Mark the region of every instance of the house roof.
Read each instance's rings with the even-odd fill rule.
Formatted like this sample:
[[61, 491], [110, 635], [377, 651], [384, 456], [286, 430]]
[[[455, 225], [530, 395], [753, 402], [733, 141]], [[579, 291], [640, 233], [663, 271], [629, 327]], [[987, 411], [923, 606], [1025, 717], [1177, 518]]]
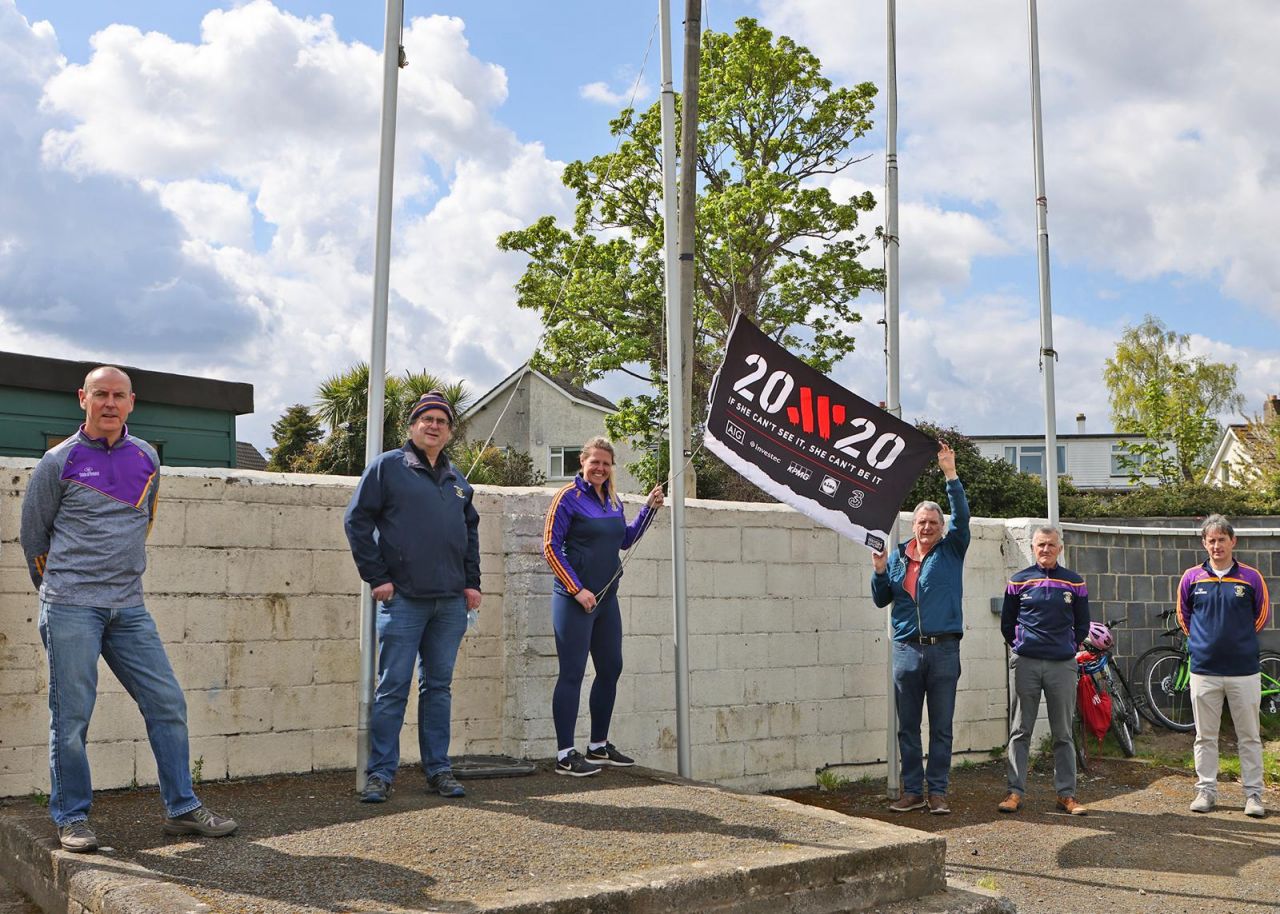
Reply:
[[236, 463], [238, 469], [263, 470], [267, 469], [267, 461], [254, 445], [248, 442], [236, 441]]
[[[139, 401], [211, 409], [242, 415], [254, 412], [253, 386], [247, 383], [231, 382], [155, 371], [120, 365], [128, 374]], [[89, 371], [106, 363], [99, 361], [75, 361], [0, 351], [0, 386], [60, 392], [72, 392], [79, 389]]]
[[572, 383], [568, 379], [552, 376], [531, 368], [526, 362], [488, 391], [474, 404], [465, 411], [464, 416], [473, 415], [489, 405], [504, 391], [511, 387], [527, 374], [532, 374], [538, 377], [570, 400], [608, 413], [615, 413], [618, 408], [612, 401], [588, 389]]

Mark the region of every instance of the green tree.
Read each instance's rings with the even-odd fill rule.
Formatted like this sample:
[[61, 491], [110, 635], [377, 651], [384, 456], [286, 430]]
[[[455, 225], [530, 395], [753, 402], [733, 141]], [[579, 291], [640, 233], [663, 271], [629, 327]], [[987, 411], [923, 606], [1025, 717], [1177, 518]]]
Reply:
[[526, 452], [510, 448], [486, 447], [482, 441], [465, 440], [450, 442], [451, 458], [463, 471], [472, 484], [514, 487], [530, 487], [543, 485], [546, 481], [546, 474], [534, 468], [531, 456]]
[[1169, 329], [1157, 318], [1148, 314], [1137, 327], [1127, 327], [1116, 347], [1115, 356], [1106, 361], [1104, 373], [1116, 430], [1125, 435], [1143, 436], [1146, 440], [1127, 442], [1129, 466], [1135, 477], [1154, 476], [1164, 482], [1196, 480], [1201, 476], [1221, 430], [1215, 417], [1224, 412], [1239, 409], [1244, 403], [1236, 388], [1237, 366], [1209, 361], [1189, 353], [1189, 336]]
[[[697, 441], [707, 393], [736, 309], [819, 370], [827, 371], [855, 346], [849, 327], [861, 318], [852, 303], [863, 290], [880, 288], [883, 274], [858, 262], [869, 246], [858, 220], [875, 205], [870, 192], [840, 199], [822, 183], [857, 161], [850, 147], [869, 130], [875, 87], [870, 83], [836, 89], [822, 74], [819, 58], [785, 36], [777, 36], [745, 17], [731, 34], [704, 31], [702, 42], [697, 162], [681, 164], [697, 169], [698, 185], [693, 351], [692, 436]], [[650, 456], [633, 470], [642, 476], [656, 476], [655, 458], [666, 411], [660, 106], [641, 112], [626, 108], [609, 124], [613, 136], [622, 138], [617, 151], [567, 165], [562, 180], [577, 196], [575, 223], [566, 230], [550, 216], [498, 238], [500, 249], [527, 254], [529, 263], [517, 287], [519, 307], [537, 311], [547, 331], [534, 365], [584, 384], [618, 370], [652, 383], [655, 394], [625, 398], [607, 426], [614, 438], [628, 438]]]
[[[299, 465], [310, 472], [337, 475], [360, 475], [365, 465], [369, 372], [368, 363], [360, 362], [349, 369], [324, 380], [317, 391], [316, 417], [329, 428], [328, 438], [310, 447]], [[439, 390], [459, 417], [473, 399], [463, 382], [447, 383], [429, 372], [407, 372], [401, 376], [387, 376], [385, 385], [383, 441], [385, 450], [397, 447], [404, 441], [409, 412], [421, 395], [432, 390]], [[460, 423], [453, 431], [456, 439], [465, 437], [465, 430]]]
[[[1043, 482], [1039, 477], [1021, 472], [1006, 460], [983, 456], [971, 439], [953, 427], [945, 427], [925, 420], [916, 424], [919, 430], [940, 441], [946, 440], [955, 451], [957, 472], [964, 486], [973, 516], [1000, 518], [1015, 517], [1045, 517], [1047, 509], [1047, 497]], [[905, 498], [901, 508], [910, 512], [921, 500], [935, 501], [946, 509], [947, 499], [943, 474], [935, 462], [929, 465]], [[1074, 491], [1065, 477], [1060, 480], [1060, 490]]]
[[286, 472], [295, 469], [295, 463], [303, 459], [309, 447], [324, 438], [324, 432], [319, 421], [304, 404], [296, 404], [289, 407], [273, 425], [271, 429], [275, 447], [268, 449], [269, 460], [266, 469], [279, 472]]
[[1233, 466], [1240, 484], [1272, 498], [1280, 499], [1280, 411], [1276, 410], [1275, 401], [1271, 401], [1262, 417], [1253, 416], [1238, 433], [1244, 459]]

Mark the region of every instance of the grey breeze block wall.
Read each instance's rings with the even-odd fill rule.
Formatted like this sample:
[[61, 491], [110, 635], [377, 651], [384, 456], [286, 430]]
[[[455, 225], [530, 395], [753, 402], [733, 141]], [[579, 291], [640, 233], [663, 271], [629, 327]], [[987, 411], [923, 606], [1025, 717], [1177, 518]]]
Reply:
[[[204, 779], [354, 766], [358, 658], [357, 579], [340, 523], [355, 480], [218, 469], [165, 468], [145, 583], [150, 608], [186, 693], [192, 748]], [[784, 506], [692, 502], [687, 512], [693, 775], [750, 790], [812, 784], [815, 769], [828, 764], [882, 765], [886, 750], [886, 614], [870, 601], [868, 553]], [[479, 632], [465, 638], [454, 683], [453, 752], [549, 757], [555, 749], [549, 705], [557, 667], [549, 608], [551, 576], [540, 553], [549, 490], [481, 489], [478, 494], [485, 601]], [[0, 796], [47, 789], [47, 672], [37, 630], [38, 607], [18, 544], [19, 506], [33, 461], [7, 458], [0, 469]], [[648, 766], [676, 769], [669, 520], [665, 511], [631, 556], [621, 587], [626, 661], [611, 738]], [[956, 754], [990, 751], [1006, 739], [1007, 666], [990, 597], [1002, 593], [1009, 570], [1027, 563], [1027, 522], [975, 520], [965, 579], [966, 633], [955, 729]], [[155, 767], [137, 709], [104, 665], [89, 744], [97, 787], [155, 783]], [[401, 741], [405, 762], [418, 760], [413, 697]], [[586, 737], [586, 687], [578, 739]]]
[[[1066, 524], [1067, 564], [1084, 575], [1089, 586], [1093, 619], [1126, 619], [1112, 630], [1117, 640], [1116, 654], [1125, 673], [1132, 676], [1134, 660], [1151, 647], [1173, 643], [1161, 634], [1177, 624], [1160, 618], [1159, 612], [1175, 607], [1178, 584], [1183, 571], [1206, 560], [1198, 531], [1201, 518], [1144, 518], [1101, 521], [1097, 523], [1125, 531], [1088, 529], [1088, 524]], [[1264, 649], [1280, 650], [1280, 630], [1277, 626], [1277, 604], [1280, 594], [1280, 518], [1232, 518], [1238, 538], [1235, 558], [1258, 569], [1268, 584], [1272, 601], [1271, 618], [1259, 638]]]

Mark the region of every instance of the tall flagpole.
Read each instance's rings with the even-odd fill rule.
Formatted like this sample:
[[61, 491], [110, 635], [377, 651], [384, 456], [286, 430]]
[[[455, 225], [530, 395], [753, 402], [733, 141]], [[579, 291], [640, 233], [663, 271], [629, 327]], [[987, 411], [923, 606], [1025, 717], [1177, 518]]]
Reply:
[[1057, 355], [1053, 342], [1048, 228], [1044, 165], [1037, 10], [1036, 0], [1028, 0], [1032, 115], [1034, 156], [1041, 337], [1040, 360], [1044, 382], [1045, 446], [1044, 465], [1048, 521], [1055, 526], [1059, 520], [1058, 475], [1056, 437], [1056, 411], [1054, 381], [1054, 371]]
[[[886, 220], [884, 238], [886, 279], [885, 292], [887, 411], [900, 419], [902, 414], [899, 383], [899, 272], [898, 197], [896, 43], [896, 0], [886, 0], [887, 29], [886, 120]], [[886, 662], [887, 726], [886, 743], [887, 793], [890, 799], [897, 799], [900, 793], [900, 772], [897, 736], [897, 713], [892, 660], [893, 646], [891, 621], [886, 617]], [[887, 548], [894, 549], [897, 545], [898, 518], [896, 511]]]
[[[383, 440], [388, 296], [398, 78], [398, 70], [404, 63], [401, 42], [404, 0], [387, 0], [384, 39], [383, 70], [384, 79], [381, 118], [381, 138], [377, 205], [371, 342], [366, 432], [366, 465], [383, 450]], [[376, 667], [376, 619], [369, 583], [363, 582], [361, 590], [359, 610], [361, 659], [357, 735], [356, 790], [364, 791], [369, 753], [369, 722], [374, 692], [374, 675]]]
[[[683, 777], [692, 777], [689, 714], [688, 636], [685, 569], [685, 475], [682, 471], [687, 434], [684, 411], [685, 395], [682, 365], [683, 342], [682, 321], [680, 317], [681, 283], [676, 175], [675, 101], [673, 84], [669, 0], [659, 0], [660, 13], [662, 166], [664, 215], [665, 286], [667, 323], [667, 367], [669, 420], [670, 510], [672, 533], [672, 560], [676, 679], [675, 683], [678, 773]], [[692, 167], [687, 160], [684, 167]]]

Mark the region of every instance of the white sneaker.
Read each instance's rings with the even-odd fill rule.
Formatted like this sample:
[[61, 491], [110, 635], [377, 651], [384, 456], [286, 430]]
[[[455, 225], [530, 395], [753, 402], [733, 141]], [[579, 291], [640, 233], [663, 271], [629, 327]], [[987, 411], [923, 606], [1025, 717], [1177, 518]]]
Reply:
[[1189, 807], [1191, 812], [1200, 813], [1207, 813], [1214, 809], [1216, 805], [1216, 798], [1209, 792], [1205, 790], [1198, 790], [1195, 798], [1191, 803]]
[[1250, 796], [1245, 799], [1244, 811], [1247, 816], [1258, 818], [1263, 818], [1266, 814], [1265, 808], [1259, 797], [1255, 796]]

